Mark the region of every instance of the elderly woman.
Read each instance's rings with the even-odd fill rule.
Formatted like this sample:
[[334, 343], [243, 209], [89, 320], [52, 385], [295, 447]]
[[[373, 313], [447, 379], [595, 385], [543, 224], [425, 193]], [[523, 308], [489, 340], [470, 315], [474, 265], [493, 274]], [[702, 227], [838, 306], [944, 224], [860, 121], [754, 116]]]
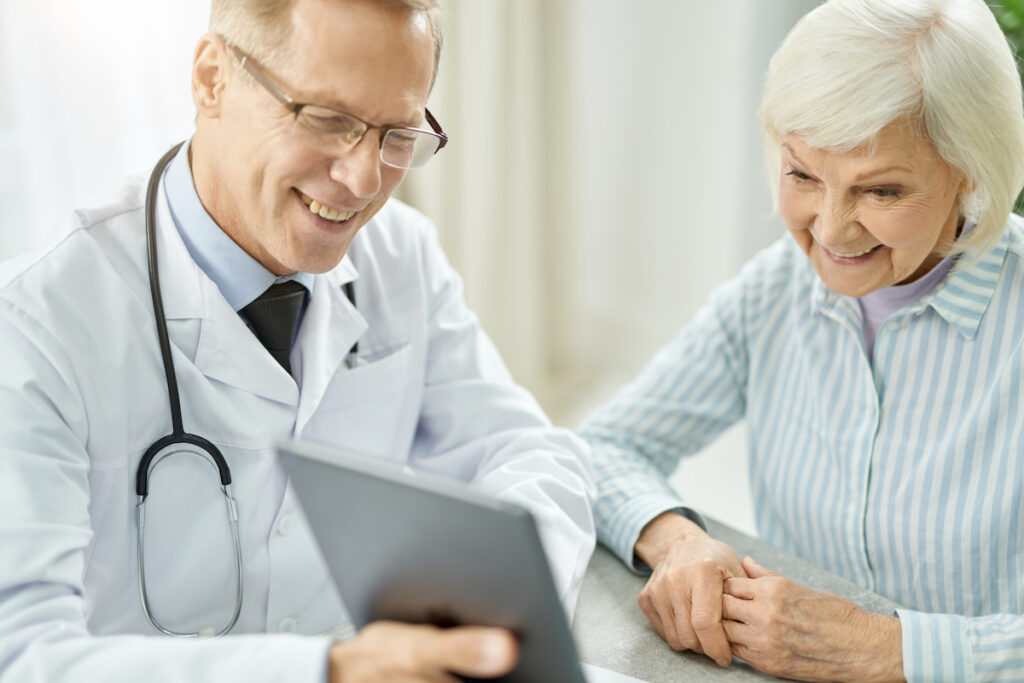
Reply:
[[[1024, 680], [1024, 221], [1009, 212], [1024, 182], [1024, 124], [1019, 77], [1009, 47], [983, 0], [831, 0], [802, 18], [770, 63], [761, 113], [765, 145], [777, 206], [790, 233], [747, 264], [620, 395], [589, 418], [582, 428], [593, 448], [601, 491], [596, 510], [601, 540], [637, 571], [654, 570], [638, 602], [671, 647], [703, 652], [725, 667], [734, 655], [771, 674], [806, 680]], [[890, 616], [866, 613], [845, 599], [793, 584], [708, 536], [698, 515], [664, 481], [677, 464], [742, 417], [751, 432], [751, 483], [761, 537], [907, 607]]]

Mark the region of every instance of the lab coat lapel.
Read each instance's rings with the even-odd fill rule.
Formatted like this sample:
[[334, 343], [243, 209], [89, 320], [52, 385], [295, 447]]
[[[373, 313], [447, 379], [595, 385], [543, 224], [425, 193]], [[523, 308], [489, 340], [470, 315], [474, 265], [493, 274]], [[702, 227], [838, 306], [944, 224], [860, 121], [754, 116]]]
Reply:
[[195, 364], [204, 375], [243, 390], [283, 403], [294, 405], [298, 403], [299, 392], [298, 387], [291, 376], [269, 353], [224, 298], [217, 287], [207, 279], [204, 283], [204, 312]]
[[368, 324], [345, 294], [343, 288], [344, 284], [355, 279], [357, 274], [347, 254], [340, 266], [318, 279], [309, 305], [306, 310], [293, 353], [293, 368], [301, 379], [302, 388], [296, 425], [296, 434], [301, 434], [302, 430], [316, 411], [330, 382], [343, 365], [345, 357], [359, 338], [368, 329]]
[[290, 375], [276, 362], [225, 299], [216, 285], [192, 259], [171, 218], [162, 186], [158, 193], [157, 224], [158, 262], [165, 315], [172, 344], [192, 360], [196, 368], [206, 376], [243, 390], [280, 402], [294, 405], [298, 403], [298, 387]]

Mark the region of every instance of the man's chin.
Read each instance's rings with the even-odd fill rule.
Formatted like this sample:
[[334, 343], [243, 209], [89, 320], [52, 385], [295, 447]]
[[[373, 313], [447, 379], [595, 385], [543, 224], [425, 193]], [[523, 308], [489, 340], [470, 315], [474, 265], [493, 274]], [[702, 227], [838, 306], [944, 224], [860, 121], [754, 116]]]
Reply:
[[335, 245], [327, 248], [323, 247], [304, 250], [303, 253], [293, 253], [283, 262], [289, 268], [289, 272], [302, 272], [314, 274], [321, 274], [329, 272], [338, 266], [346, 254], [351, 243], [351, 238], [341, 246]]

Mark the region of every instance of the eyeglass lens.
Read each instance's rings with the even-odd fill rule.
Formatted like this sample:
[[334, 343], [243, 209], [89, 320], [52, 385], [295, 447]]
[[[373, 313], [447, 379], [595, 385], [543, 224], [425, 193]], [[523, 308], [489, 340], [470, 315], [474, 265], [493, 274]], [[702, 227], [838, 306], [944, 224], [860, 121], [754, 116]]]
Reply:
[[[438, 149], [442, 139], [429, 133], [405, 128], [389, 129], [385, 134], [381, 143], [380, 156], [382, 162], [391, 166], [404, 169], [420, 167], [425, 164]], [[353, 145], [360, 141], [367, 131], [366, 125], [354, 117], [341, 112], [306, 106], [298, 113], [297, 122], [318, 139], [311, 142], [317, 146], [327, 143], [325, 138], [340, 140], [348, 145]]]

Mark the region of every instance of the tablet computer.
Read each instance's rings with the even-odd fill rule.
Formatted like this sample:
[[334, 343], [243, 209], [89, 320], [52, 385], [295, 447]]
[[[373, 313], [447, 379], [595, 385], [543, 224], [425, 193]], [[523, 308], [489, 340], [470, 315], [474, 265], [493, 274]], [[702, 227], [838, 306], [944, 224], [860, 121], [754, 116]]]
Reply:
[[458, 481], [413, 471], [358, 454], [295, 441], [280, 446], [281, 460], [355, 627], [383, 619], [448, 626], [473, 624], [505, 627], [518, 635], [521, 656], [513, 672], [496, 680], [508, 683], [542, 682], [586, 683], [532, 515], [523, 508], [486, 497]]

